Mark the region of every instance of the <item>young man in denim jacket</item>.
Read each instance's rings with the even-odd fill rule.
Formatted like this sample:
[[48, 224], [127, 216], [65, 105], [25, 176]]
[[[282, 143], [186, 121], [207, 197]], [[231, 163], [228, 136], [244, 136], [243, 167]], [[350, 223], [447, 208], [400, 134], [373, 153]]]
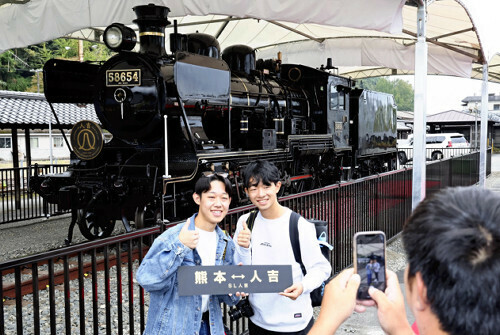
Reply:
[[137, 274], [137, 280], [142, 287], [150, 293], [150, 303], [146, 328], [144, 334], [197, 334], [202, 335], [207, 334], [220, 335], [224, 334], [220, 301], [232, 305], [240, 299], [229, 295], [178, 296], [177, 271], [180, 266], [213, 265], [232, 265], [235, 246], [231, 238], [227, 236], [217, 225], [226, 216], [230, 203], [231, 183], [225, 178], [218, 175], [213, 175], [209, 177], [201, 177], [196, 183], [193, 199], [199, 206], [199, 211], [185, 222], [167, 230], [156, 239], [139, 267]]

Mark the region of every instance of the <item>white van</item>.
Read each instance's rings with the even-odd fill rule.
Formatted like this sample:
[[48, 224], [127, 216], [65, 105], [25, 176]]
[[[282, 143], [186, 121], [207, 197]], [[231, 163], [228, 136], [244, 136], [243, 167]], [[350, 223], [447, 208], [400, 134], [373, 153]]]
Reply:
[[[426, 134], [426, 156], [427, 160], [435, 160], [453, 157], [470, 153], [470, 145], [463, 135], [459, 133], [438, 133], [434, 134]], [[398, 157], [401, 164], [403, 164], [413, 159], [413, 135], [409, 135], [407, 140], [398, 140]]]

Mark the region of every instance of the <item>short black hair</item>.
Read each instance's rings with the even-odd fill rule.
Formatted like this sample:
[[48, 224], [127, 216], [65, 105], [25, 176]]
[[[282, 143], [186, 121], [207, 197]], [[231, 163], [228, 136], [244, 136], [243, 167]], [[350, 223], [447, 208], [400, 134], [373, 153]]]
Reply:
[[442, 329], [450, 334], [498, 334], [500, 311], [500, 196], [491, 191], [472, 186], [449, 188], [438, 192], [420, 203], [405, 224], [402, 236], [409, 263], [408, 280], [414, 280], [415, 273], [420, 272], [427, 289], [427, 298], [433, 312], [439, 320]]
[[272, 163], [268, 161], [264, 160], [256, 160], [258, 161], [252, 162], [245, 167], [242, 172], [244, 185], [245, 188], [248, 188], [261, 182], [265, 185], [271, 185], [271, 182], [275, 184], [280, 181], [280, 172], [276, 166]]
[[213, 175], [206, 176], [202, 176], [196, 181], [194, 192], [200, 196], [211, 189], [211, 182], [215, 181], [219, 181], [223, 183], [224, 183], [226, 193], [231, 197], [232, 190], [232, 186], [230, 181], [228, 179], [221, 175], [217, 174], [211, 174]]

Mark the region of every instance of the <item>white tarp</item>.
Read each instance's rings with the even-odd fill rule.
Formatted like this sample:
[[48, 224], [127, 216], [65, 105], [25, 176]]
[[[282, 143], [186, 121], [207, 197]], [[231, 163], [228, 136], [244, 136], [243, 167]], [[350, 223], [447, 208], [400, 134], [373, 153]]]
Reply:
[[[245, 44], [257, 49], [261, 58], [276, 57], [277, 51], [282, 51], [286, 61], [318, 67], [326, 62], [326, 58], [332, 58], [334, 66], [338, 66], [340, 74], [347, 73], [357, 79], [355, 71], [369, 75], [400, 73], [411, 73], [414, 69], [414, 48], [416, 28], [416, 7], [405, 4], [407, 0], [286, 0], [121, 0], [31, 0], [23, 4], [5, 0], [0, 3], [0, 52], [13, 48], [26, 46], [64, 36], [92, 38], [83, 34], [82, 29], [93, 27], [104, 27], [114, 22], [130, 24], [135, 17], [132, 7], [151, 3], [167, 6], [171, 9], [170, 20], [178, 19], [180, 33], [187, 33], [197, 31], [216, 34], [224, 23], [220, 21], [208, 22], [233, 17], [218, 38], [222, 48], [235, 44]], [[428, 73], [480, 78], [483, 72], [472, 70], [482, 63], [491, 59], [500, 49], [498, 14], [500, 10], [500, 0], [440, 0], [428, 2], [427, 36], [429, 40]], [[490, 80], [500, 81], [499, 68], [490, 69]], [[498, 56], [491, 61], [495, 64], [500, 62]], [[200, 25], [188, 25], [200, 21], [205, 22]], [[172, 32], [172, 28], [167, 28], [167, 34]]]
[[5, 5], [0, 8], [0, 30], [3, 35], [0, 39], [0, 53], [11, 48], [22, 47], [57, 38], [83, 28], [106, 26], [113, 22], [131, 24], [135, 16], [131, 8], [138, 5], [152, 3], [169, 7], [171, 11], [169, 16], [205, 15], [214, 14], [301, 23], [312, 23], [368, 29], [393, 33], [402, 31], [402, 9], [406, 0], [348, 0], [320, 1], [240, 0], [180, 0], [126, 0], [122, 1], [112, 0], [32, 0], [25, 4], [17, 4]]
[[[326, 65], [326, 59], [330, 57], [334, 66], [343, 67], [366, 66], [381, 66], [394, 69], [413, 71], [415, 67], [415, 45], [405, 46], [390, 39], [376, 39], [351, 38], [343, 39], [327, 40], [319, 44], [314, 41], [306, 41], [276, 46], [259, 50], [258, 57], [265, 59], [275, 57], [279, 51], [283, 53], [283, 63], [305, 64], [313, 66], [320, 64]], [[471, 58], [434, 45], [429, 45], [428, 72], [435, 74], [451, 74], [462, 77], [471, 77], [472, 62]]]
[[475, 27], [480, 38], [480, 43], [484, 51], [486, 60], [489, 61], [494, 56], [500, 52], [500, 40], [499, 36], [500, 26], [499, 16], [500, 10], [500, 1], [496, 0], [457, 0], [457, 2], [463, 5], [463, 6], [469, 14], [472, 22]]

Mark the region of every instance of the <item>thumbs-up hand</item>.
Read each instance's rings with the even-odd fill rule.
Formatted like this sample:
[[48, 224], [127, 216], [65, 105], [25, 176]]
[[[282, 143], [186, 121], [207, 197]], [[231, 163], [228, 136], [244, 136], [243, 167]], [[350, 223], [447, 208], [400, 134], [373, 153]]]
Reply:
[[249, 248], [251, 239], [251, 232], [246, 223], [247, 222], [243, 222], [243, 230], [240, 231], [238, 235], [237, 241], [238, 245], [245, 248]]
[[199, 234], [197, 231], [193, 230], [189, 230], [188, 228], [190, 224], [190, 219], [187, 219], [185, 224], [182, 228], [179, 234], [179, 239], [183, 244], [191, 249], [195, 249], [198, 243], [199, 239]]

